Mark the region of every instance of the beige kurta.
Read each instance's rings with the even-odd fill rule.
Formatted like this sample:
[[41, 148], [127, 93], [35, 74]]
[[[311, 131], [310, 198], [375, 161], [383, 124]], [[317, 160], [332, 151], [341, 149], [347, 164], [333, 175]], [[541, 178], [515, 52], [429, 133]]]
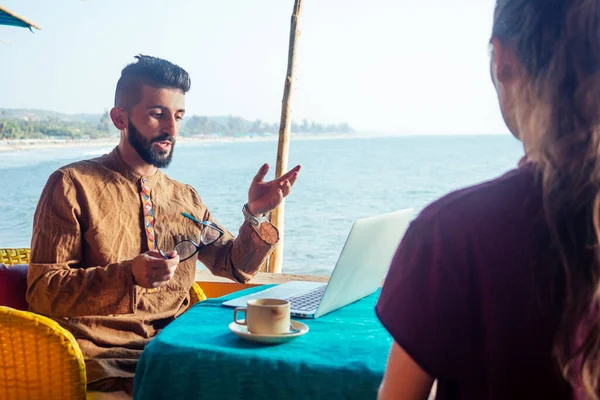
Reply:
[[[116, 148], [111, 153], [95, 159], [78, 162], [62, 168], [51, 175], [42, 193], [34, 218], [27, 298], [32, 311], [51, 317], [73, 333], [85, 356], [89, 388], [111, 389], [118, 380], [106, 378], [133, 378], [136, 363], [144, 347], [161, 329], [186, 310], [189, 304], [189, 291], [195, 276], [195, 259], [180, 263], [172, 280], [154, 293], [134, 284], [131, 269], [131, 260], [147, 250], [140, 193], [140, 176], [127, 167]], [[169, 251], [180, 238], [191, 238], [198, 244], [202, 226], [182, 216], [182, 210], [201, 220], [215, 221], [195, 190], [190, 186], [174, 181], [160, 171], [148, 178], [155, 215], [155, 231], [158, 248]], [[244, 222], [236, 239], [228, 232], [217, 242], [202, 249], [197, 258], [215, 274], [241, 282], [247, 281], [255, 274], [278, 240], [277, 230], [270, 223], [262, 223], [258, 229]]]

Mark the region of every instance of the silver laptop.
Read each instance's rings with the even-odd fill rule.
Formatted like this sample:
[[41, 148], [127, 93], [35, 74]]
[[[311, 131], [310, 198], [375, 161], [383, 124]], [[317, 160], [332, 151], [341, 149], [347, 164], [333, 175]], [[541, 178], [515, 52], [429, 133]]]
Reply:
[[276, 298], [289, 300], [291, 304], [291, 314], [296, 317], [307, 318], [317, 318], [374, 293], [380, 285], [386, 274], [393, 256], [407, 228], [413, 212], [412, 208], [391, 213], [356, 220], [353, 225], [331, 276], [328, 284], [312, 282], [292, 281], [249, 295], [236, 298], [221, 304], [227, 307], [245, 307], [248, 300], [259, 298]]

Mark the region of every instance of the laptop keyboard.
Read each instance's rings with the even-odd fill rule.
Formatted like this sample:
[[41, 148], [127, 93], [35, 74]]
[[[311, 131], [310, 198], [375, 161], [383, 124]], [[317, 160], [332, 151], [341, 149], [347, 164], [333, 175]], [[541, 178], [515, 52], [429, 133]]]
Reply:
[[287, 300], [290, 301], [292, 310], [305, 311], [310, 311], [316, 309], [321, 300], [327, 285], [323, 285], [300, 296], [288, 298]]

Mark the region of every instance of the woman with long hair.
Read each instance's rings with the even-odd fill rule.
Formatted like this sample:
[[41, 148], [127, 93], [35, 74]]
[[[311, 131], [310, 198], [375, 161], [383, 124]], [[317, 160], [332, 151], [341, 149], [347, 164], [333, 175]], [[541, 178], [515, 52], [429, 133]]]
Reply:
[[380, 399], [425, 399], [437, 379], [437, 399], [599, 399], [600, 352], [600, 0], [496, 0], [491, 43], [491, 73], [504, 119], [510, 131], [524, 144], [525, 157], [518, 168], [497, 179], [450, 194], [428, 206], [411, 224], [394, 258], [375, 311], [394, 340], [379, 395]]

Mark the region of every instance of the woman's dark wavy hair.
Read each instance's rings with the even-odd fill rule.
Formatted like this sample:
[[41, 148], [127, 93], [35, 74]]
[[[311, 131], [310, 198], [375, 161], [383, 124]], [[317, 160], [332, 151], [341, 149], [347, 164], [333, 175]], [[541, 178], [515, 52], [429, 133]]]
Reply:
[[[566, 291], [562, 321], [555, 339], [554, 355], [566, 379], [581, 381], [589, 397], [598, 400], [600, 369], [600, 318], [596, 311], [600, 309], [600, 32], [600, 0], [497, 0], [492, 35], [503, 44], [513, 48], [526, 71], [532, 88], [539, 99], [549, 107], [549, 116], [539, 148], [540, 155], [539, 170], [543, 191], [543, 205], [553, 244], [558, 253]], [[581, 343], [574, 347], [574, 341], [584, 321], [589, 322]], [[595, 256], [590, 260], [590, 250]]]

